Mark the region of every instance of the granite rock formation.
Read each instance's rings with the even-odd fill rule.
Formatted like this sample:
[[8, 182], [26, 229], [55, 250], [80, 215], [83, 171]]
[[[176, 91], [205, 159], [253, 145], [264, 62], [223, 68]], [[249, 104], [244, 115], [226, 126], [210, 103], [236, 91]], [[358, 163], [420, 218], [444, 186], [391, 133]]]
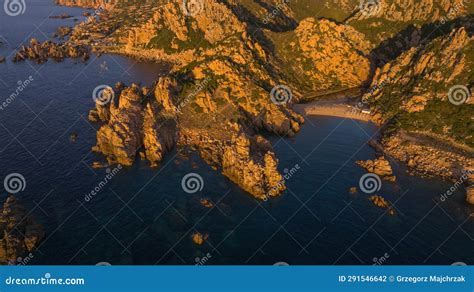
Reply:
[[[469, 100], [461, 106], [447, 106], [450, 89], [456, 85], [464, 85], [472, 93], [472, 22], [467, 16], [470, 11], [460, 0], [423, 1], [379, 0], [381, 8], [372, 16], [357, 10], [361, 1], [343, 0], [325, 5], [324, 15], [317, 13], [304, 0], [297, 3], [268, 0], [208, 0], [189, 8], [178, 0], [162, 1], [142, 1], [128, 5], [121, 1], [114, 1], [99, 15], [75, 27], [70, 39], [71, 43], [90, 44], [96, 51], [119, 53], [142, 59], [164, 62], [171, 67], [168, 77], [159, 79], [151, 90], [134, 86], [115, 91], [116, 101], [106, 106], [98, 105], [90, 114], [90, 120], [104, 123], [98, 133], [96, 150], [105, 155], [110, 163], [132, 164], [138, 151], [156, 166], [176, 144], [179, 149], [190, 147], [198, 151], [205, 161], [258, 198], [266, 198], [275, 188], [279, 194], [284, 188], [277, 167], [277, 159], [268, 142], [259, 135], [264, 132], [281, 136], [294, 136], [298, 131], [304, 119], [291, 109], [292, 103], [302, 99], [304, 91], [326, 91], [371, 85], [362, 100], [374, 113], [373, 120], [384, 127], [384, 153], [410, 163], [411, 167], [427, 174], [449, 176], [447, 164], [463, 166], [470, 161], [468, 156], [454, 152], [447, 158], [439, 157], [440, 169], [430, 169], [423, 162], [417, 163], [416, 153], [426, 146], [438, 157], [444, 150], [422, 140], [405, 142], [400, 130], [410, 133], [426, 131], [468, 147], [473, 146], [472, 123], [465, 123], [472, 111], [472, 104]], [[450, 29], [451, 34], [426, 37], [421, 31], [435, 21], [443, 30]], [[275, 88], [286, 88], [285, 103], [274, 103], [271, 95]], [[59, 0], [60, 4], [96, 7], [101, 1], [75, 1]], [[390, 58], [377, 62], [381, 45], [392, 48]], [[407, 26], [414, 26], [410, 35], [400, 35], [405, 44], [395, 46], [398, 31], [408, 33]], [[439, 117], [431, 127], [432, 112]], [[458, 21], [460, 16], [466, 16], [464, 23]]]
[[368, 171], [368, 172], [373, 173], [381, 177], [382, 179], [390, 181], [395, 181], [396, 179], [397, 178], [393, 175], [393, 171], [389, 161], [383, 156], [373, 160], [361, 161], [356, 161], [356, 165], [357, 164]]
[[7, 264], [11, 263], [16, 264], [18, 258], [23, 256], [28, 252], [32, 252], [38, 245], [44, 236], [43, 227], [36, 222], [35, 222], [24, 207], [19, 203], [15, 197], [9, 196], [4, 203], [0, 215], [0, 229], [2, 236], [0, 239], [0, 264]]
[[31, 39], [30, 44], [28, 47], [22, 46], [16, 53], [12, 61], [16, 62], [23, 61], [27, 59], [33, 60], [39, 63], [46, 62], [49, 58], [59, 62], [67, 58], [80, 58], [84, 61], [89, 60], [89, 50], [87, 47], [80, 45], [74, 45], [69, 43], [61, 44], [55, 43], [50, 41], [46, 41], [42, 43], [35, 39]]

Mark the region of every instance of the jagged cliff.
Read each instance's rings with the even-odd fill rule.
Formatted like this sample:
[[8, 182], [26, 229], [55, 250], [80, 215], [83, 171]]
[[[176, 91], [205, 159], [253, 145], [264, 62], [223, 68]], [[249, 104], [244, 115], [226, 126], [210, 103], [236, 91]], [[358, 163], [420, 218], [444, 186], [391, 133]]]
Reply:
[[[322, 1], [317, 13], [310, 1], [236, 0], [206, 0], [190, 6], [178, 0], [166, 1], [141, 1], [126, 5], [121, 1], [116, 1], [97, 17], [77, 26], [71, 36], [71, 42], [88, 43], [97, 51], [125, 54], [137, 58], [164, 62], [171, 67], [169, 77], [158, 79], [153, 88], [127, 87], [119, 86], [113, 90], [117, 100], [107, 105], [99, 105], [91, 112], [90, 119], [104, 123], [98, 132], [95, 150], [105, 155], [110, 163], [132, 164], [138, 152], [156, 166], [173, 147], [197, 149], [205, 161], [258, 198], [266, 198], [270, 192], [276, 195], [284, 189], [277, 168], [277, 159], [268, 142], [258, 134], [263, 131], [282, 136], [291, 136], [298, 132], [304, 119], [291, 110], [291, 104], [299, 100], [304, 92], [370, 86], [362, 101], [374, 112], [373, 121], [387, 125], [383, 143], [388, 153], [416, 167], [416, 153], [424, 148], [412, 147], [403, 152], [403, 143], [396, 143], [402, 129], [406, 135], [425, 131], [451, 141], [464, 149], [472, 147], [472, 106], [469, 101], [461, 106], [449, 105], [448, 96], [451, 88], [456, 85], [466, 86], [471, 94], [472, 66], [472, 7], [457, 0], [432, 1], [389, 0], [371, 1], [376, 6], [367, 6], [356, 0]], [[446, 176], [450, 164], [469, 165], [466, 153], [461, 151], [435, 171], [419, 165], [423, 173]], [[430, 33], [434, 20], [441, 31], [450, 30], [450, 34]], [[416, 145], [427, 146], [424, 139], [416, 139]], [[86, 1], [83, 5], [97, 5], [97, 1]], [[439, 118], [433, 122], [428, 118], [434, 115]], [[275, 99], [275, 91], [283, 101]]]
[[372, 90], [363, 96], [363, 100], [373, 111], [373, 119], [378, 125], [386, 124], [385, 137], [382, 141], [386, 153], [405, 162], [411, 167], [427, 175], [436, 175], [452, 178], [458, 177], [461, 172], [473, 166], [474, 127], [472, 116], [474, 109], [472, 90], [474, 57], [472, 53], [473, 47], [472, 25], [469, 21], [464, 27], [455, 28], [448, 34], [438, 37], [427, 43], [410, 48], [394, 60], [377, 69], [371, 85]]
[[[464, 0], [375, 0], [355, 1], [355, 0], [351, 2], [356, 8], [355, 13], [350, 19], [350, 21], [373, 18], [382, 18], [390, 21], [405, 22], [410, 22], [414, 21], [419, 22], [423, 22], [428, 21], [432, 22], [444, 19], [450, 19], [458, 17], [467, 13], [467, 9]], [[347, 0], [336, 0], [339, 2], [347, 2]]]
[[337, 86], [344, 88], [361, 86], [369, 77], [370, 69], [370, 62], [367, 56], [371, 48], [371, 44], [365, 40], [365, 36], [349, 26], [336, 24], [335, 22], [325, 19], [317, 20], [313, 18], [308, 18], [300, 22], [295, 31], [296, 35], [296, 42], [291, 42], [289, 50], [294, 54], [301, 54], [295, 60], [300, 64], [302, 64], [300, 70], [306, 77], [313, 81], [313, 89], [325, 89]]
[[[440, 135], [444, 135], [473, 146], [474, 141], [472, 124], [468, 122], [473, 109], [472, 90], [471, 90], [473, 75], [471, 69], [474, 64], [472, 52], [474, 40], [469, 32], [469, 28], [461, 27], [452, 30], [448, 35], [439, 37], [427, 44], [411, 48], [394, 60], [377, 69], [371, 85], [374, 90], [364, 95], [363, 100], [371, 106], [374, 111], [374, 119], [379, 125], [394, 118], [407, 129], [431, 130]], [[433, 117], [429, 115], [434, 111], [439, 114], [440, 121], [431, 121]], [[451, 91], [458, 86], [463, 86], [457, 96]], [[462, 98], [457, 105], [456, 98]]]
[[[271, 111], [263, 106], [254, 118], [237, 104], [219, 102], [221, 91], [227, 93], [228, 87], [219, 87], [212, 89], [202, 88], [200, 93], [195, 93], [197, 100], [203, 99], [201, 104], [205, 108], [200, 108], [197, 101], [172, 78], [160, 78], [153, 89], [141, 88], [136, 85], [128, 87], [116, 86], [115, 93], [119, 99], [104, 105], [98, 103], [96, 109], [92, 110], [90, 116], [92, 120], [104, 122], [97, 134], [97, 145], [94, 150], [106, 156], [109, 163], [120, 163], [126, 165], [131, 165], [140, 151], [155, 167], [176, 144], [182, 149], [191, 147], [197, 150], [205, 161], [257, 198], [263, 199], [277, 195], [285, 188], [277, 168], [278, 163], [270, 143], [255, 132], [262, 128], [284, 135], [293, 135], [299, 128], [299, 124], [303, 122], [302, 118], [285, 107], [275, 108]], [[267, 102], [266, 107], [273, 106]]]

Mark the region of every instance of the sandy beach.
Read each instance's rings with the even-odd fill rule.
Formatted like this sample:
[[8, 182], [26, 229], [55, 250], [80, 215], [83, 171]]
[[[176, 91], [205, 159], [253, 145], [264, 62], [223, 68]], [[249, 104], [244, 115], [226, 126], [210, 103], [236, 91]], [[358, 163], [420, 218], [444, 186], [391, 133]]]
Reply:
[[355, 105], [350, 104], [345, 100], [339, 100], [335, 101], [317, 101], [305, 104], [299, 104], [294, 106], [294, 109], [298, 112], [304, 115], [310, 115], [333, 116], [338, 117], [347, 118], [369, 122], [371, 116], [369, 112], [364, 112], [359, 108]]

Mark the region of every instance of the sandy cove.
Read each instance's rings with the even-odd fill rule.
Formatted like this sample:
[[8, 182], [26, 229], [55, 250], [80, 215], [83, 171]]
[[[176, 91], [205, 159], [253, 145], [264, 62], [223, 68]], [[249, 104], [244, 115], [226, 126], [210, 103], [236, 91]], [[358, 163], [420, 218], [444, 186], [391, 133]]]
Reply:
[[347, 118], [369, 122], [371, 117], [370, 113], [365, 113], [363, 112], [355, 106], [349, 104], [330, 102], [312, 102], [314, 103], [296, 105], [294, 109], [298, 112], [307, 116], [315, 115], [328, 116], [332, 116], [336, 117]]

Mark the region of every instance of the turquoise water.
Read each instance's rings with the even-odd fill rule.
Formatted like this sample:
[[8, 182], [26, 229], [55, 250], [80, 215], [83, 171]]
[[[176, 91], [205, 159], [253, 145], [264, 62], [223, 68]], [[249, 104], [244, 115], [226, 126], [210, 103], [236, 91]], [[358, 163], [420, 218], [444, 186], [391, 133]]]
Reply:
[[[67, 60], [61, 63], [48, 62], [44, 64], [8, 62], [0, 65], [0, 95], [2, 102], [15, 90], [17, 83], [32, 76], [33, 80], [16, 99], [0, 112], [0, 178], [14, 172], [20, 173], [26, 178], [26, 190], [16, 194], [45, 228], [46, 237], [32, 259], [31, 264], [95, 264], [102, 261], [112, 264], [271, 264], [278, 262], [293, 264], [372, 264], [376, 261], [388, 264], [437, 264], [448, 265], [454, 262], [474, 263], [473, 241], [474, 237], [473, 208], [464, 204], [464, 190], [459, 190], [448, 201], [440, 202], [438, 198], [453, 184], [437, 179], [427, 179], [406, 175], [405, 167], [393, 161], [397, 184], [384, 183], [379, 193], [395, 204], [397, 215], [391, 216], [373, 205], [365, 194], [349, 194], [349, 187], [358, 186], [359, 180], [365, 172], [354, 164], [354, 160], [375, 158], [375, 152], [365, 144], [369, 137], [376, 134], [377, 128], [366, 123], [329, 117], [309, 117], [300, 134], [291, 140], [270, 137], [280, 161], [281, 171], [298, 168], [287, 181], [288, 191], [278, 198], [265, 202], [258, 202], [205, 164], [194, 154], [171, 153], [158, 169], [149, 168], [148, 163], [138, 160], [133, 167], [121, 169], [89, 202], [83, 199], [105, 179], [106, 169], [90, 169], [92, 162], [101, 159], [89, 150], [95, 143], [97, 125], [87, 122], [87, 112], [93, 107], [92, 92], [97, 85], [139, 81], [149, 86], [160, 72], [160, 65], [138, 63], [123, 57], [106, 55], [99, 58], [93, 57], [85, 64]], [[66, 12], [79, 18], [83, 9], [56, 7], [46, 0], [29, 3], [25, 15], [16, 17], [0, 16], [0, 33], [4, 44], [0, 48], [0, 55], [9, 56], [15, 47], [33, 36], [43, 40], [51, 36], [58, 25], [73, 25], [73, 19], [53, 20], [46, 17]], [[181, 179], [191, 171], [203, 176], [204, 188], [196, 194], [188, 194], [181, 189]], [[209, 234], [209, 240], [199, 247], [192, 242], [191, 235], [197, 231]], [[211, 200], [217, 208], [208, 209], [199, 204], [202, 197]], [[75, 143], [69, 139], [72, 133], [79, 134]], [[2, 190], [1, 202], [7, 197]]]

